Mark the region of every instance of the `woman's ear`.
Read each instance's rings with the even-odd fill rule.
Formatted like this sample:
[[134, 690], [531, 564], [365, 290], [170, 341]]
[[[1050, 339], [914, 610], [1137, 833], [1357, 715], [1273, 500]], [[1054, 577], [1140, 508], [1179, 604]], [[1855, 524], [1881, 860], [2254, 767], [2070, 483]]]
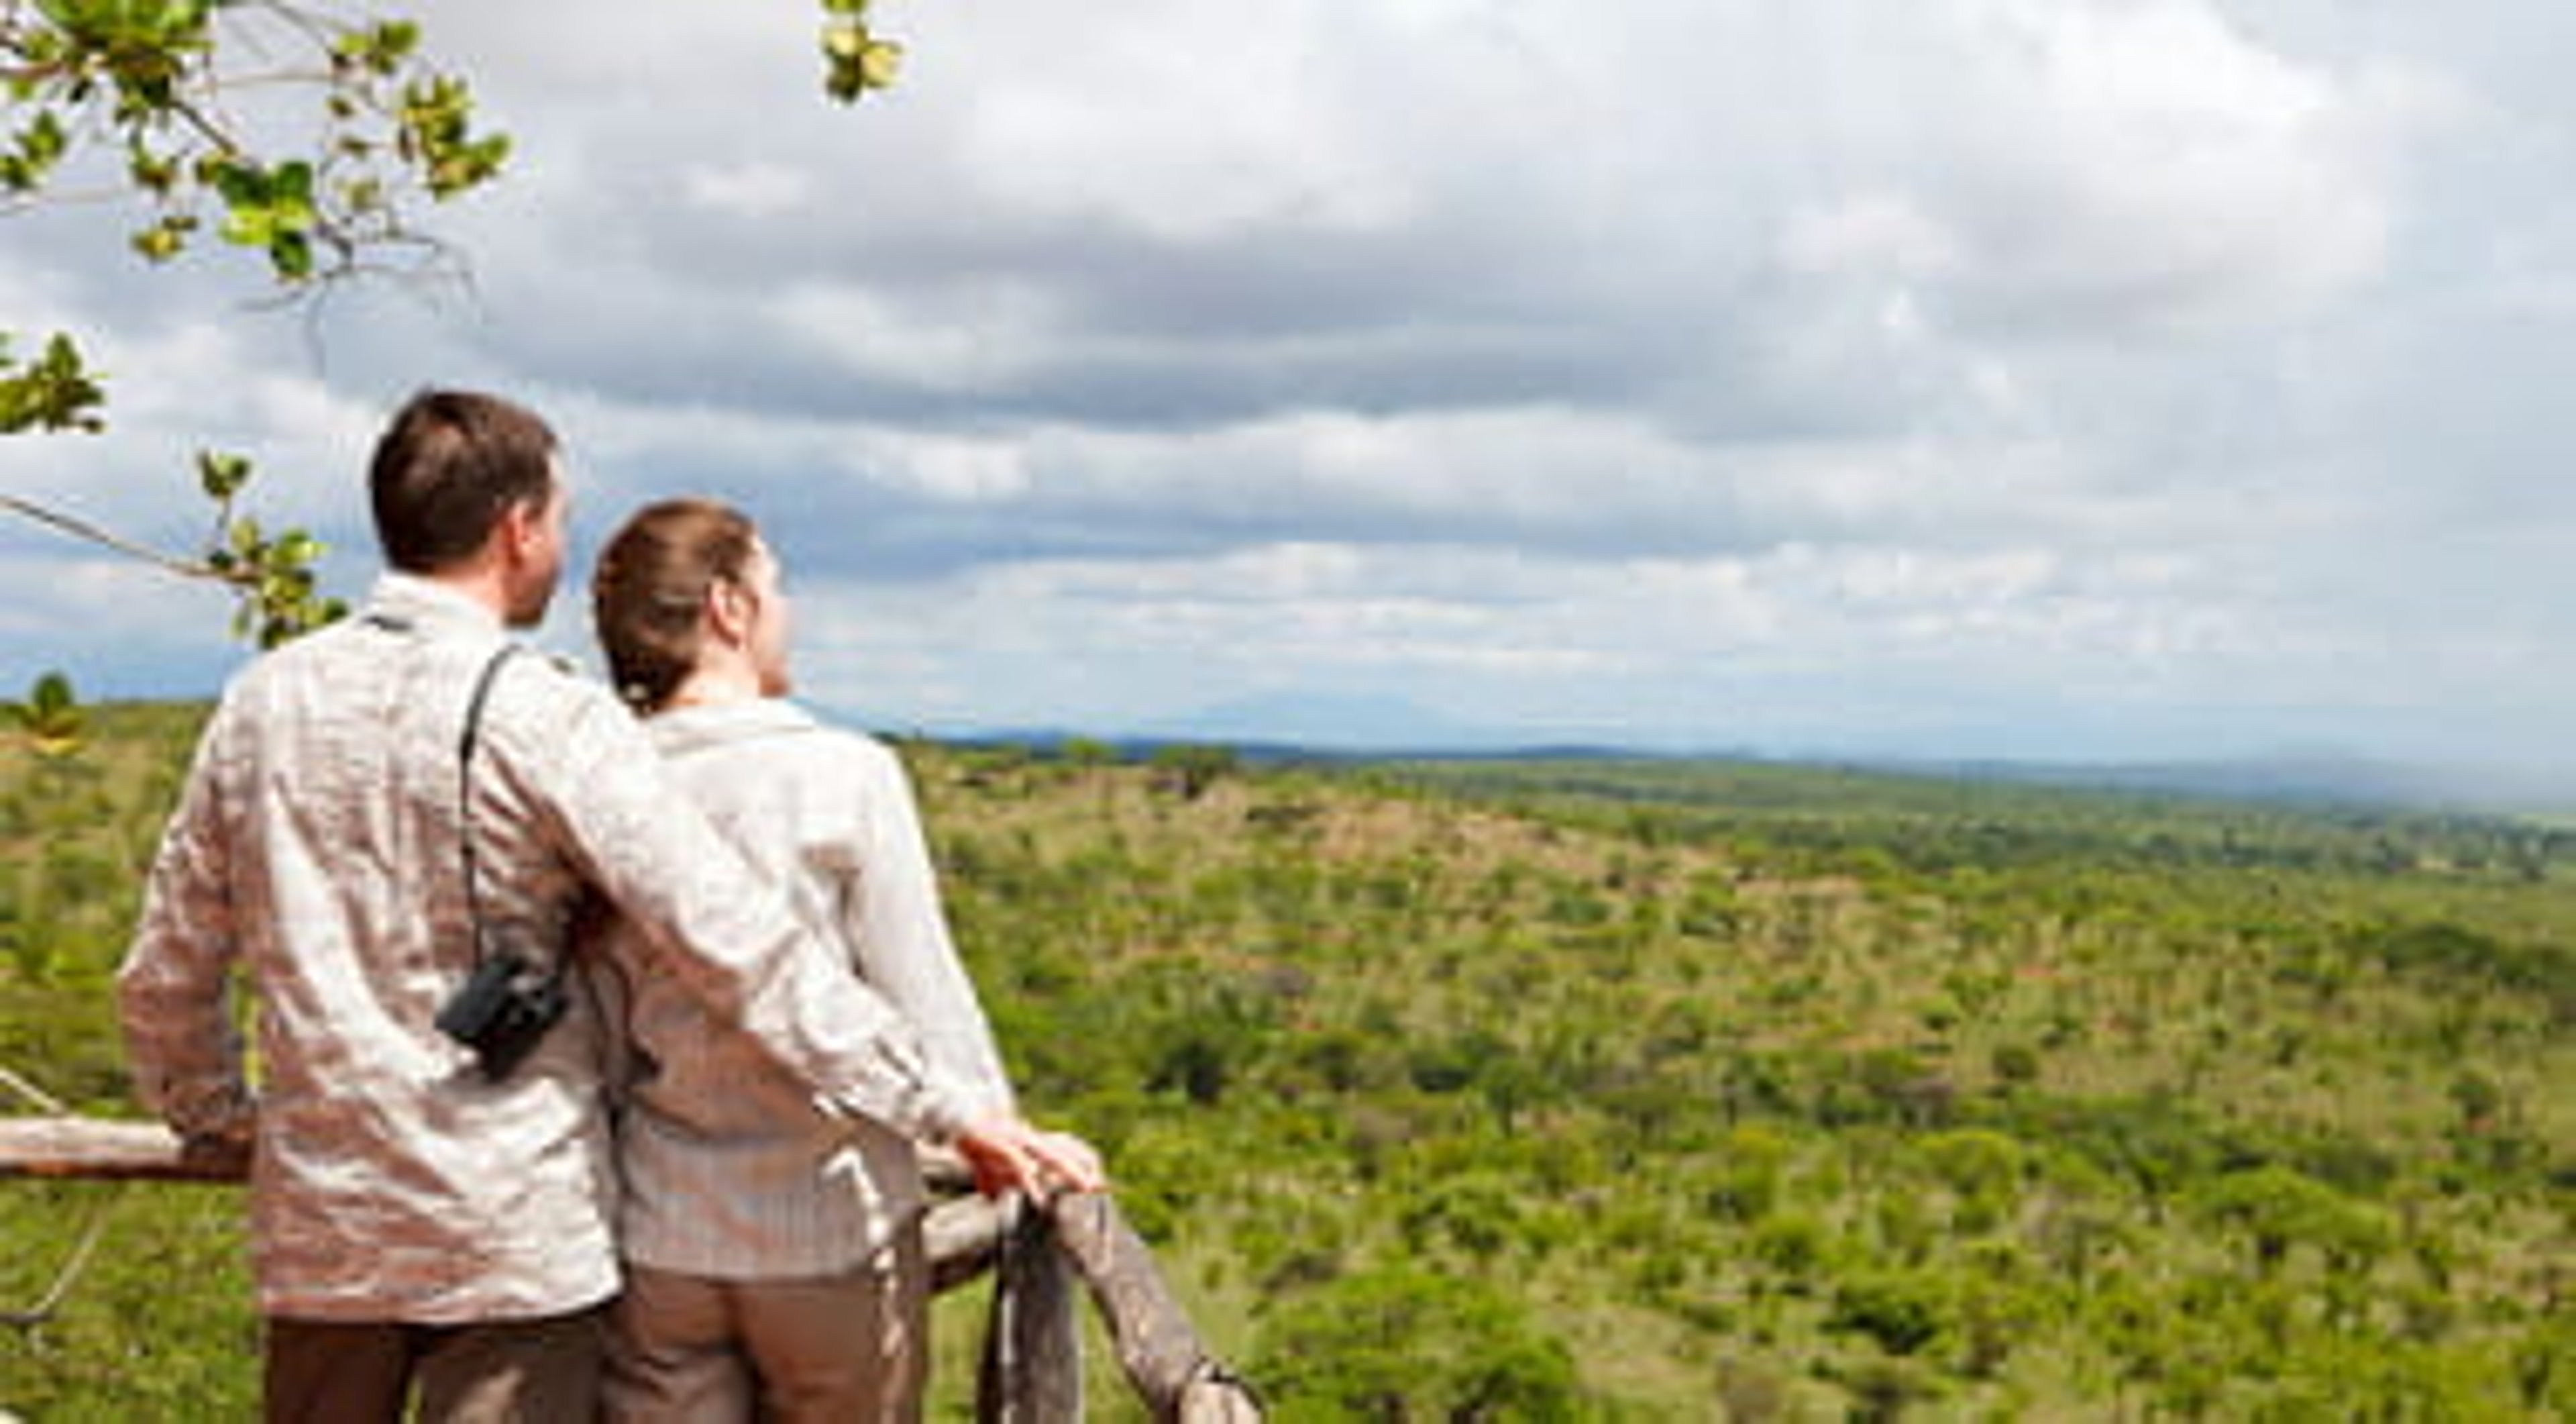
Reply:
[[755, 608], [749, 591], [732, 579], [718, 577], [709, 584], [706, 599], [705, 616], [711, 629], [727, 644], [738, 646], [748, 642]]

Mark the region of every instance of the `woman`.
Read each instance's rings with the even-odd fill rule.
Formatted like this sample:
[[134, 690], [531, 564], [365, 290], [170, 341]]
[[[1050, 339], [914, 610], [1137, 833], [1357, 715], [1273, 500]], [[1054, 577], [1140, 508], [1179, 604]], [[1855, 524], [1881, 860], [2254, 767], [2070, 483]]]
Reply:
[[[609, 1417], [633, 1421], [917, 1419], [927, 1362], [928, 1279], [920, 1226], [926, 1201], [913, 1143], [875, 1122], [828, 1119], [742, 1036], [721, 1033], [688, 995], [648, 971], [650, 949], [629, 931], [610, 930], [600, 960], [612, 973], [636, 1059], [619, 1128], [626, 1291], [616, 1311], [607, 1393]], [[593, 615], [618, 689], [641, 714], [676, 780], [766, 877], [790, 889], [810, 922], [836, 928], [860, 977], [915, 1026], [931, 1072], [981, 1111], [959, 1141], [983, 1182], [1098, 1189], [1100, 1165], [1085, 1143], [1020, 1121], [976, 997], [951, 945], [909, 783], [892, 752], [865, 734], [828, 727], [788, 700], [789, 609], [775, 560], [743, 514], [712, 502], [680, 499], [643, 508], [612, 538], [593, 577]]]

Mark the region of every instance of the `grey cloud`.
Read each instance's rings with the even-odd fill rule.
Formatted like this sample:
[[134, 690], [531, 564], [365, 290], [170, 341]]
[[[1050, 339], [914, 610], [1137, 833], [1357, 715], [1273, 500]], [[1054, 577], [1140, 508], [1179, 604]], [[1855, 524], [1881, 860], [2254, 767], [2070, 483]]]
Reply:
[[[1780, 569], [1729, 650], [1778, 658], [1776, 722], [1833, 715], [1867, 736], [1873, 699], [1958, 707], [2044, 719], [2057, 673], [2187, 723], [2181, 703], [2332, 707], [2339, 666], [2361, 679], [2546, 649], [2567, 588], [2548, 533], [2576, 526], [2576, 487], [2549, 474], [2576, 438], [2555, 397], [2576, 312], [2562, 176], [2576, 102], [2550, 69], [2571, 21], [2543, 5], [2406, 6], [2321, 0], [1925, 3], [1627, 0], [1600, 7], [1132, 4], [1108, 14], [1018, 0], [904, 16], [914, 74], [891, 100], [841, 113], [814, 96], [810, 30], [792, 19], [572, 0], [553, 7], [456, 6], [431, 18], [522, 142], [513, 180], [433, 219], [476, 263], [472, 296], [353, 295], [325, 309], [318, 362], [292, 318], [242, 317], [243, 263], [144, 275], [118, 255], [108, 215], [0, 231], [14, 268], [49, 272], [44, 303], [208, 374], [174, 400], [136, 394], [131, 427], [48, 480], [155, 485], [164, 458], [216, 433], [273, 449], [296, 507], [351, 536], [346, 444], [294, 433], [306, 417], [231, 389], [246, 368], [311, 382], [363, 413], [430, 379], [501, 386], [555, 415], [587, 468], [586, 533], [648, 495], [707, 488], [749, 504], [814, 579], [898, 603], [925, 582], [1083, 600], [1088, 624], [1174, 637], [1239, 561], [1305, 545], [1352, 554], [1350, 605], [1422, 557], [1527, 562], [1530, 579], [1413, 591], [1446, 610], [1536, 598], [1548, 647], [1615, 651], [1641, 678], [1596, 695], [1677, 718], [1751, 688], [1660, 664], [1628, 627], [1696, 652], [1691, 628], [1598, 591], [1655, 566]], [[2003, 584], [1951, 618], [1937, 578], [1855, 601], [1814, 568], [2024, 557], [2064, 570], [2169, 568], [2167, 581]], [[1261, 585], [1279, 615], [1222, 627], [1334, 626], [1299, 587]], [[1176, 696], [1193, 681], [1139, 649], [1081, 648]], [[1036, 644], [996, 676], [1041, 705], [1061, 668]], [[976, 676], [929, 640], [905, 664], [968, 699]], [[1546, 678], [1490, 672], [1478, 698], [1555, 706]], [[1448, 667], [1531, 655], [1482, 624]], [[1244, 648], [1290, 677], [1324, 637]], [[951, 633], [970, 643], [1021, 612], [997, 593], [982, 625]], [[1968, 693], [2000, 668], [2021, 679], [2007, 698]], [[195, 322], [229, 333], [220, 352], [179, 340]], [[1991, 629], [2063, 631], [1997, 652]], [[2567, 699], [2538, 673], [2515, 696]], [[1435, 625], [1397, 651], [1437, 655]]]
[[[772, 526], [796, 565], [860, 579], [919, 579], [952, 575], [978, 565], [1034, 560], [1197, 559], [1238, 548], [1285, 544], [1484, 546], [1603, 559], [1750, 547], [1780, 535], [1782, 519], [1743, 497], [1725, 472], [1682, 465], [1652, 446], [1602, 453], [1581, 479], [1562, 477], [1574, 464], [1515, 459], [1508, 431], [1486, 437], [1491, 453], [1451, 452], [1398, 426], [1378, 433], [1394, 443], [1384, 461], [1339, 467], [1316, 447], [1331, 434], [1290, 429], [1207, 444], [1127, 436], [1103, 447], [1080, 437], [1040, 441], [1010, 491], [961, 497], [928, 489], [908, 471], [902, 439], [887, 438], [870, 461], [830, 453], [809, 437], [766, 454], [736, 446], [717, 456], [656, 455], [618, 470], [612, 501], [695, 488], [744, 502]], [[1423, 459], [1454, 461], [1449, 490], [1424, 490], [1417, 477]], [[1576, 451], [1583, 441], [1569, 434], [1561, 448]]]

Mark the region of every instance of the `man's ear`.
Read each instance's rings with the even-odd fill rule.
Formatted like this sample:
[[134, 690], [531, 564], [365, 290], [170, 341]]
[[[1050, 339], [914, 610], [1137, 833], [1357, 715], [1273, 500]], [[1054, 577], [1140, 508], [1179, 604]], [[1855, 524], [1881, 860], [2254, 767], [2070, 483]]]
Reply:
[[496, 527], [503, 548], [513, 559], [524, 558], [536, 540], [541, 537], [544, 506], [542, 501], [523, 499], [510, 502], [504, 507]]

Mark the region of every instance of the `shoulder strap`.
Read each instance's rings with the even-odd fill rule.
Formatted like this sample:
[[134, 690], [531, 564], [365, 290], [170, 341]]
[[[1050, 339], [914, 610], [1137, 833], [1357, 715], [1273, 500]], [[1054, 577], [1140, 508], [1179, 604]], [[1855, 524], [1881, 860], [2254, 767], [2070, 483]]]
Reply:
[[483, 921], [479, 899], [479, 870], [472, 831], [471, 792], [472, 759], [478, 744], [481, 720], [493, 685], [504, 663], [519, 649], [515, 643], [505, 643], [483, 664], [470, 697], [458, 742], [458, 815], [460, 852], [469, 921], [474, 937], [478, 962], [483, 956]]

